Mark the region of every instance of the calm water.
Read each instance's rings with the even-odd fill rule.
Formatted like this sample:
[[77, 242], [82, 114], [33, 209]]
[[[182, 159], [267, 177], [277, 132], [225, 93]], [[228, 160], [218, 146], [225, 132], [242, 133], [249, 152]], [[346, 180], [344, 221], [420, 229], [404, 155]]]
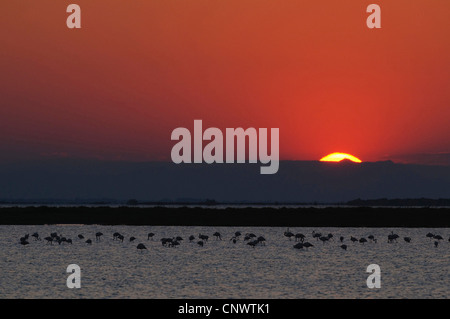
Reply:
[[[333, 233], [335, 240], [324, 244], [312, 238], [312, 228], [291, 228], [292, 233], [300, 232], [307, 235], [307, 240], [316, 246], [305, 250], [293, 249], [294, 240], [290, 241], [283, 235], [285, 228], [271, 227], [168, 227], [71, 225], [53, 226], [0, 226], [0, 298], [450, 298], [450, 229], [402, 229], [322, 228], [314, 230], [323, 234]], [[39, 242], [30, 237], [28, 246], [19, 245], [19, 238], [27, 233], [38, 232], [42, 238], [54, 231], [73, 240], [73, 245], [46, 245], [44, 240]], [[266, 246], [258, 246], [253, 249], [241, 240], [234, 244], [228, 240], [237, 229], [243, 233], [251, 232], [266, 237]], [[67, 274], [66, 269], [69, 264], [78, 264], [82, 269], [81, 289], [67, 289], [66, 284]], [[381, 289], [369, 289], [366, 285], [367, 276], [366, 269], [369, 264], [378, 264], [381, 268]], [[180, 246], [174, 248], [162, 247], [159, 238], [181, 236], [185, 239]], [[210, 235], [209, 241], [202, 247], [188, 241], [186, 237], [200, 233]], [[350, 236], [365, 237], [372, 233], [379, 242], [362, 244], [349, 242]], [[432, 240], [425, 237], [428, 231], [445, 237], [436, 249]], [[387, 244], [387, 236], [392, 230], [401, 236], [397, 243]], [[127, 237], [123, 243], [112, 240], [112, 234], [117, 231]], [[76, 237], [79, 233], [93, 240], [91, 247]], [[337, 239], [342, 235], [349, 250], [341, 249]], [[149, 249], [141, 253], [135, 248], [140, 241]], [[95, 242], [95, 234], [99, 231], [105, 234], [101, 242]], [[222, 234], [223, 240], [215, 240], [212, 235], [216, 230]], [[156, 233], [154, 241], [147, 241], [147, 232]], [[412, 237], [412, 243], [404, 243], [403, 236]], [[133, 244], [129, 242], [130, 235], [138, 238]]]

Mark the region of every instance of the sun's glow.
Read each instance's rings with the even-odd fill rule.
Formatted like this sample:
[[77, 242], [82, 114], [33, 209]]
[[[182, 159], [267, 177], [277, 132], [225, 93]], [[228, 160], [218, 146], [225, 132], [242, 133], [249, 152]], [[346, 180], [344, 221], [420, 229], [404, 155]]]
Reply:
[[354, 162], [361, 163], [362, 161], [356, 157], [352, 155], [346, 153], [342, 153], [336, 152], [334, 153], [332, 153], [320, 159], [320, 161], [327, 162], [339, 162], [345, 159], [347, 159]]

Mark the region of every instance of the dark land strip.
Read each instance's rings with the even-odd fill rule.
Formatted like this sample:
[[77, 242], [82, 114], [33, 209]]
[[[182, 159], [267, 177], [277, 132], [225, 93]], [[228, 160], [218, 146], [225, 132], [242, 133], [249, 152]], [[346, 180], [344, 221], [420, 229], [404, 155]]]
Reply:
[[450, 208], [393, 208], [379, 207], [375, 208], [365, 207], [292, 208], [252, 208], [248, 207], [219, 209], [214, 208], [184, 207], [175, 208], [169, 207], [153, 207], [149, 208], [135, 207], [54, 207], [41, 206], [37, 207], [6, 207], [0, 208], [0, 225], [7, 225], [77, 224], [120, 225], [184, 226], [251, 226], [296, 227], [401, 227], [424, 228], [450, 228]]

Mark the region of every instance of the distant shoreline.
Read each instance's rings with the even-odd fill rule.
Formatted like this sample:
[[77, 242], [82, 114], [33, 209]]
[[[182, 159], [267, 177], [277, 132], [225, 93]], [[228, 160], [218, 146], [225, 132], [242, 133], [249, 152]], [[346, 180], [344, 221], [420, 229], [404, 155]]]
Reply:
[[0, 225], [33, 225], [56, 224], [76, 224], [166, 226], [263, 226], [282, 227], [397, 227], [420, 228], [450, 228], [450, 208], [433, 208], [353, 207], [335, 207], [315, 208], [311, 207], [297, 208], [288, 207], [272, 208], [265, 207], [255, 208], [250, 207], [217, 209], [213, 208], [185, 207], [150, 207], [146, 208], [129, 206], [113, 207], [60, 207], [35, 206], [30, 207], [0, 207]]

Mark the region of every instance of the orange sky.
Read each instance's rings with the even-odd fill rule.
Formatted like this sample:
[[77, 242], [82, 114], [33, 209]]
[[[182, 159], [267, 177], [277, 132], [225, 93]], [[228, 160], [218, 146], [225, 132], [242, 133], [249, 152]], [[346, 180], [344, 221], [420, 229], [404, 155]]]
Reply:
[[[43, 0], [21, 0], [0, 2], [0, 159], [38, 158], [52, 156], [87, 157], [132, 160], [170, 160], [171, 130], [181, 126], [192, 128], [194, 119], [202, 119], [204, 127], [280, 127], [280, 154], [282, 159], [316, 160], [329, 153], [337, 151], [350, 153], [365, 161], [382, 160], [415, 154], [441, 153], [450, 152], [450, 29], [448, 0], [387, 1], [339, 0], [302, 1], [298, 0], [83, 0], [65, 1]], [[69, 30], [66, 26], [66, 6], [71, 3], [80, 4], [82, 11], [82, 30]], [[371, 30], [366, 27], [366, 6], [375, 2], [382, 7], [382, 29]]]

